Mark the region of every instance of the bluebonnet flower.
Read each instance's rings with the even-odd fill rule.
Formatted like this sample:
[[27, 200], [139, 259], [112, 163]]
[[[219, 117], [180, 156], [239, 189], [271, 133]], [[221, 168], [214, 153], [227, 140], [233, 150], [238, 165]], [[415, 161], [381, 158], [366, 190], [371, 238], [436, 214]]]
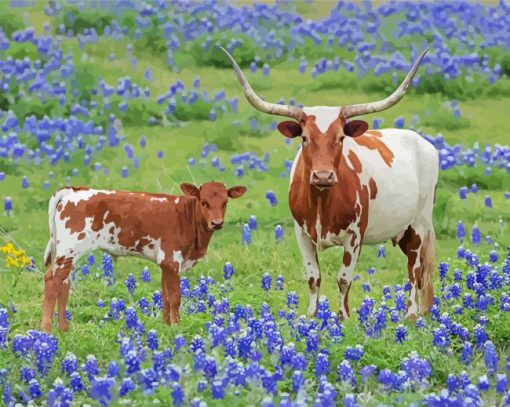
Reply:
[[449, 264], [445, 262], [440, 262], [439, 266], [438, 267], [440, 278], [441, 281], [445, 279], [447, 273], [449, 268]]
[[403, 325], [401, 324], [397, 326], [395, 334], [395, 342], [398, 343], [402, 343], [407, 340], [406, 339], [407, 333], [407, 328]]
[[353, 387], [357, 387], [357, 381], [353, 370], [348, 360], [343, 360], [338, 366], [337, 372], [338, 374], [338, 381], [344, 382], [348, 384]]
[[496, 382], [495, 389], [497, 393], [502, 394], [507, 390], [508, 386], [508, 379], [506, 373], [501, 373], [503, 374], [497, 374], [496, 377]]
[[282, 275], [278, 275], [275, 282], [275, 290], [282, 291], [283, 291], [283, 289], [284, 279]]
[[283, 240], [283, 236], [284, 232], [283, 227], [280, 225], [276, 225], [274, 229], [274, 235], [276, 242], [280, 242]]
[[300, 352], [291, 360], [291, 368], [294, 370], [298, 370], [305, 371], [307, 367], [307, 363], [306, 358], [304, 354]]
[[460, 241], [462, 243], [466, 235], [465, 227], [464, 226], [461, 220], [459, 220], [457, 224], [456, 236]]
[[363, 287], [362, 285], [364, 291], [366, 292], [370, 292], [370, 284], [367, 282], [363, 283]]
[[465, 258], [466, 254], [466, 251], [463, 246], [459, 246], [457, 249], [457, 257], [460, 259]]
[[198, 350], [202, 350], [204, 353], [205, 351], [205, 347], [204, 342], [201, 336], [197, 334], [193, 337], [189, 347], [191, 352], [196, 353]]
[[329, 374], [330, 362], [329, 363], [328, 353], [321, 351], [320, 351], [317, 357], [315, 368], [315, 375], [318, 379], [321, 376]]
[[234, 273], [234, 268], [230, 262], [226, 262], [223, 268], [224, 279], [227, 281], [231, 279]]
[[303, 372], [299, 370], [295, 370], [292, 375], [292, 389], [294, 393], [296, 393], [303, 387], [305, 383], [305, 379], [303, 375]]
[[30, 380], [29, 385], [29, 393], [31, 398], [33, 399], [37, 399], [41, 397], [42, 395], [42, 393], [39, 382], [34, 378], [35, 379]]
[[459, 385], [458, 380], [454, 374], [449, 374], [446, 382], [447, 386], [449, 392], [452, 393], [456, 391]]
[[395, 373], [388, 369], [384, 369], [379, 372], [378, 379], [379, 383], [383, 386], [384, 389], [388, 391], [393, 389], [397, 390], [400, 387], [399, 378]]
[[293, 308], [297, 308], [299, 303], [297, 293], [294, 291], [290, 291], [287, 295], [287, 306], [292, 309]]
[[7, 344], [7, 339], [9, 328], [9, 317], [7, 309], [3, 308], [0, 305], [0, 349], [6, 348]]
[[251, 230], [256, 230], [257, 228], [257, 220], [255, 215], [251, 215], [249, 219], [249, 220], [248, 224]]
[[477, 348], [480, 349], [485, 344], [488, 339], [488, 337], [485, 331], [484, 327], [479, 324], [476, 324], [474, 328], [474, 335], [476, 339], [477, 344]]
[[245, 245], [251, 245], [252, 241], [251, 230], [248, 224], [244, 224], [242, 231], [242, 244]]
[[425, 328], [427, 326], [426, 323], [425, 319], [423, 317], [419, 317], [416, 322], [416, 328]]
[[140, 279], [144, 282], [147, 283], [151, 281], [151, 275], [147, 266], [145, 266], [142, 271]]
[[368, 379], [370, 377], [374, 374], [377, 369], [376, 366], [372, 365], [367, 365], [360, 369], [360, 374], [362, 378], [362, 381], [365, 383]]
[[377, 256], [378, 258], [385, 257], [386, 257], [386, 255], [385, 246], [383, 245], [379, 245], [378, 252], [377, 251]]
[[364, 354], [364, 350], [362, 345], [357, 344], [354, 348], [348, 345], [344, 353], [344, 358], [347, 359], [355, 361], [359, 361]]
[[491, 341], [487, 340], [484, 345], [484, 360], [486, 368], [488, 373], [492, 375], [497, 371], [498, 367], [498, 356], [495, 347]]
[[120, 397], [124, 397], [126, 395], [130, 392], [136, 389], [136, 385], [134, 381], [129, 377], [125, 378], [123, 378], [120, 389], [119, 390], [119, 395]]
[[130, 294], [130, 295], [134, 295], [134, 291], [137, 285], [137, 283], [136, 279], [132, 273], [130, 273], [124, 283]]
[[466, 365], [470, 365], [471, 362], [473, 358], [473, 347], [471, 343], [469, 342], [464, 342], [463, 345], [462, 350], [461, 361]]
[[89, 394], [91, 398], [99, 402], [101, 405], [106, 406], [111, 404], [112, 398], [111, 390], [115, 383], [115, 380], [111, 378], [98, 377], [91, 382], [91, 386]]
[[313, 352], [318, 350], [318, 346], [319, 340], [317, 331], [313, 330], [311, 331], [310, 331], [306, 339], [306, 346], [307, 352]]
[[450, 344], [450, 339], [449, 334], [445, 326], [443, 325], [439, 325], [441, 326], [433, 330], [433, 345], [439, 347], [443, 349], [449, 346]]
[[[36, 378], [36, 373], [34, 369], [24, 366], [23, 365], [20, 369], [20, 377], [22, 381], [22, 382], [29, 383], [32, 379]], [[1, 378], [1, 374], [0, 376]]]
[[85, 389], [85, 387], [83, 383], [82, 378], [78, 372], [75, 372], [71, 374], [71, 379], [70, 377], [69, 385], [72, 391], [75, 393], [79, 392]]
[[374, 275], [376, 271], [374, 267], [370, 267], [368, 270], [368, 274], [370, 275]]
[[349, 393], [344, 396], [343, 403], [344, 407], [358, 407], [357, 399], [356, 398], [356, 394]]
[[171, 394], [172, 399], [173, 403], [175, 406], [179, 406], [183, 405], [184, 401], [184, 392], [182, 386], [177, 382], [173, 382], [171, 386], [172, 389]]
[[271, 285], [272, 279], [270, 274], [266, 272], [266, 273], [263, 274], [261, 284], [261, 288], [267, 292], [267, 291], [271, 289]]
[[110, 377], [120, 377], [120, 369], [119, 364], [115, 361], [111, 361], [108, 365], [108, 371], [107, 376]]
[[61, 370], [62, 374], [66, 374], [70, 376], [73, 373], [77, 371], [78, 367], [78, 363], [77, 359], [75, 355], [69, 352], [68, 352], [65, 358], [62, 360], [61, 365]]
[[161, 310], [163, 307], [163, 302], [161, 294], [159, 290], [158, 290], [154, 292], [152, 296], [153, 308], [156, 310]]
[[427, 381], [431, 375], [432, 371], [430, 364], [427, 360], [420, 358], [416, 352], [412, 352], [409, 356], [402, 361], [401, 366], [402, 370], [406, 373], [408, 379], [419, 385], [424, 386], [428, 385]]
[[472, 229], [471, 238], [472, 244], [476, 246], [476, 245], [480, 245], [481, 239], [481, 234], [477, 224], [475, 224]]
[[113, 261], [112, 257], [108, 254], [104, 252], [102, 259], [102, 261], [103, 275], [106, 280], [108, 285], [113, 285], [114, 281], [114, 274]]
[[481, 391], [485, 391], [489, 390], [490, 386], [487, 375], [483, 375], [478, 378], [478, 387]]
[[159, 347], [158, 336], [156, 331], [154, 330], [150, 330], [147, 334], [147, 344], [150, 350], [154, 351], [158, 349]]
[[225, 395], [225, 384], [223, 380], [214, 380], [211, 386], [211, 395], [213, 399], [224, 399]]
[[86, 264], [84, 265], [82, 265], [81, 270], [83, 275], [88, 275], [90, 274], [90, 270], [88, 265]]

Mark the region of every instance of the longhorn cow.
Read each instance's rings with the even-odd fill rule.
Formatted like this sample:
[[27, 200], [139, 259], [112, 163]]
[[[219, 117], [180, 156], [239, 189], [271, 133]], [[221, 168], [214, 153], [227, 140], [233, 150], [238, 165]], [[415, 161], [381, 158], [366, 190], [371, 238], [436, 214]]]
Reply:
[[398, 245], [407, 257], [410, 291], [406, 317], [415, 319], [418, 313], [428, 313], [433, 302], [432, 274], [434, 269], [435, 239], [432, 216], [438, 173], [438, 154], [434, 147], [414, 131], [398, 129], [368, 130], [368, 124], [360, 120], [348, 121], [351, 117], [382, 111], [393, 106], [402, 99], [427, 50], [423, 52], [398, 88], [389, 96], [379, 101], [340, 107], [321, 106], [300, 108], [293, 106], [269, 103], [260, 98], [253, 90], [233, 57], [222, 48], [230, 60], [247, 99], [254, 108], [269, 114], [289, 117], [295, 120], [280, 122], [277, 129], [287, 138], [301, 137], [302, 144], [294, 160], [290, 176], [289, 204], [295, 223], [296, 238], [302, 256], [310, 291], [308, 314], [313, 317], [317, 312], [321, 275], [316, 251], [335, 246], [344, 247], [343, 260], [337, 275], [340, 300], [340, 319], [349, 318], [348, 294], [363, 244], [377, 244], [391, 239], [394, 245]]

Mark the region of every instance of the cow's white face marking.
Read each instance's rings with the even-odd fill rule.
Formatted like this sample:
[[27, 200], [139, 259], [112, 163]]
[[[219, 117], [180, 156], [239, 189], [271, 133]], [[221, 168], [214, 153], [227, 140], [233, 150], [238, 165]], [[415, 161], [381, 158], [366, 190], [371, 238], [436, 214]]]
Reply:
[[325, 133], [331, 124], [333, 122], [337, 119], [341, 111], [341, 107], [315, 106], [317, 107], [305, 107], [303, 110], [306, 115], [313, 115], [317, 117], [315, 122], [317, 126], [322, 133]]

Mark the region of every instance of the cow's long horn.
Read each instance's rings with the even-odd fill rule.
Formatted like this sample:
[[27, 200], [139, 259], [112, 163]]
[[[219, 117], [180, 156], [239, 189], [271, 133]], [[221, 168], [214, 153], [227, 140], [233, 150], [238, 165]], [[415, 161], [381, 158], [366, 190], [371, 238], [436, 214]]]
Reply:
[[420, 64], [428, 50], [428, 47], [420, 56], [399, 87], [389, 96], [384, 99], [375, 102], [352, 105], [343, 107], [342, 110], [346, 118], [369, 113], [373, 113], [385, 110], [393, 106], [401, 100], [405, 94], [407, 89], [413, 78]]
[[263, 100], [255, 93], [235, 60], [223, 47], [219, 47], [227, 56], [231, 62], [235, 73], [249, 103], [255, 108], [265, 113], [276, 115], [291, 117], [299, 121], [302, 115], [302, 109], [293, 106], [270, 103]]

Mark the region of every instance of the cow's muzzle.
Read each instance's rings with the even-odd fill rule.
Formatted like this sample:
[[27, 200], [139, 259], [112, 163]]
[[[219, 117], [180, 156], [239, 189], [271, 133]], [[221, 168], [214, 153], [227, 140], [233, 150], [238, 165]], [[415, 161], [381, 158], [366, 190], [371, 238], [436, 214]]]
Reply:
[[313, 171], [311, 175], [310, 184], [318, 188], [329, 188], [333, 186], [337, 183], [337, 174], [333, 171]]
[[219, 230], [223, 228], [224, 223], [223, 219], [214, 219], [216, 220], [211, 220], [211, 229], [215, 230]]

